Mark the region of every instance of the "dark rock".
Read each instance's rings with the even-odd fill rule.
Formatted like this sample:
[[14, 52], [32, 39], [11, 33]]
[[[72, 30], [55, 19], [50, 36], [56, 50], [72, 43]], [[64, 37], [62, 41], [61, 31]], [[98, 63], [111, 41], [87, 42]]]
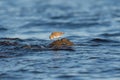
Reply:
[[44, 49], [44, 47], [37, 45], [24, 45], [19, 48], [25, 49], [29, 49], [32, 50], [30, 49], [35, 50], [39, 50]]
[[19, 43], [15, 42], [3, 41], [2, 42], [1, 40], [0, 45], [9, 46], [14, 46], [19, 45], [17, 44]]
[[25, 45], [20, 48], [28, 49], [30, 49], [33, 48], [29, 45]]
[[0, 38], [0, 40], [11, 40], [20, 41], [24, 41], [22, 39], [16, 38]]

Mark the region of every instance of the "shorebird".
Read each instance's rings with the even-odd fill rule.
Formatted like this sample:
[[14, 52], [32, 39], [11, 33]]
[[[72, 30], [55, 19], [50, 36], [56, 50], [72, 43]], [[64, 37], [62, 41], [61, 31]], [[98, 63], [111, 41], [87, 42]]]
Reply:
[[55, 38], [59, 38], [60, 37], [65, 33], [61, 32], [52, 32], [50, 36], [49, 37], [51, 40]]

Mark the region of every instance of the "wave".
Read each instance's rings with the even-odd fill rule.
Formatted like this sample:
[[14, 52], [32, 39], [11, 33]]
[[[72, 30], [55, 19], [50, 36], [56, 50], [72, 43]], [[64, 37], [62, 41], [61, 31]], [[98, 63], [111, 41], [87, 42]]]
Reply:
[[119, 43], [119, 41], [112, 40], [108, 39], [99, 38], [95, 38], [91, 40], [91, 42], [102, 43]]
[[116, 33], [105, 33], [100, 35], [107, 37], [111, 37], [120, 36], [120, 33], [118, 32], [114, 32]]

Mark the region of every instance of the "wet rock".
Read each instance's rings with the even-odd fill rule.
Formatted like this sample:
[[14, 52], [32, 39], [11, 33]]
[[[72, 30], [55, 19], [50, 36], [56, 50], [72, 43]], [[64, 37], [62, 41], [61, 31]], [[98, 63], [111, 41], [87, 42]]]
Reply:
[[30, 49], [35, 50], [40, 50], [46, 48], [44, 47], [40, 45], [41, 46], [37, 45], [24, 45], [20, 48], [24, 49], [28, 49], [32, 50]]
[[4, 41], [0, 41], [0, 45], [9, 46], [14, 46], [19, 45], [17, 44], [19, 43], [15, 42]]
[[20, 48], [28, 49], [30, 49], [33, 48], [29, 45], [25, 45]]
[[68, 49], [66, 48], [74, 45], [73, 42], [72, 43], [69, 39], [65, 38], [62, 38], [62, 39], [54, 41], [53, 42], [49, 44], [49, 48], [58, 49], [62, 49], [60, 48], [64, 49], [65, 48], [66, 49]]
[[24, 41], [22, 39], [16, 38], [0, 38], [0, 40], [12, 41]]
[[62, 50], [69, 50], [69, 51], [73, 49], [74, 48], [70, 47], [74, 45], [73, 42], [72, 42], [68, 39], [67, 38], [63, 38], [59, 40], [56, 40], [51, 43], [48, 45], [45, 44], [47, 43], [41, 44], [41, 43], [45, 42], [43, 41], [39, 42], [39, 39], [36, 45], [36, 42], [35, 45], [33, 41], [28, 41], [22, 40], [18, 38], [0, 38], [0, 46], [1, 48], [5, 48], [7, 50], [36, 50], [34, 51], [39, 50], [55, 50], [55, 49], [59, 50], [57, 49]]

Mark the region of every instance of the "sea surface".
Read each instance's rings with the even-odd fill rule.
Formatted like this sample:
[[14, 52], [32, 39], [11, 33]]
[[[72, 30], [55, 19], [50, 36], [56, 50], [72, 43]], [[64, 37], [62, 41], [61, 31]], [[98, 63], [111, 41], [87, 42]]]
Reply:
[[[0, 80], [120, 80], [120, 0], [0, 0]], [[48, 48], [47, 46], [54, 40], [49, 40], [49, 35], [55, 31], [61, 31], [65, 33], [61, 38], [66, 38], [73, 42], [75, 46], [72, 46], [72, 50], [66, 49], [56, 51]]]

